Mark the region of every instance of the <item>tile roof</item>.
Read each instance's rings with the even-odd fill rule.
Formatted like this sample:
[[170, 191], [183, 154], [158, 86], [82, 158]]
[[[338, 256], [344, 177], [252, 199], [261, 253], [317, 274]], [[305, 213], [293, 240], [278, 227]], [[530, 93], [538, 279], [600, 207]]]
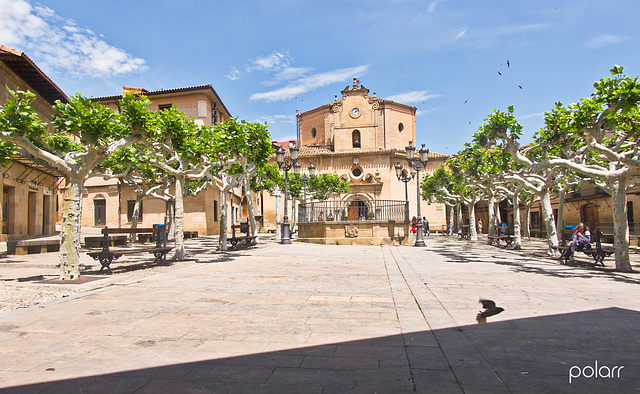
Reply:
[[[0, 61], [2, 62], [33, 89], [38, 94], [44, 99], [53, 105], [57, 99], [63, 102], [68, 102], [68, 97], [29, 57], [21, 51], [15, 49], [4, 45], [0, 45]], [[26, 90], [26, 87], [19, 88]]]
[[[211, 84], [203, 84], [194, 86], [170, 89], [164, 89], [153, 91], [149, 91], [142, 88], [137, 88], [123, 87], [123, 90], [128, 92], [131, 91], [143, 94], [148, 97], [150, 97], [167, 94], [180, 93], [203, 90], [212, 92], [218, 102], [230, 117], [231, 114], [224, 104]], [[122, 98], [122, 95], [115, 95], [111, 96], [105, 96], [92, 98], [92, 101], [101, 101], [118, 100]]]
[[[299, 156], [329, 156], [333, 155], [338, 156], [363, 154], [398, 153], [405, 154], [404, 150], [396, 149], [380, 149], [351, 151], [335, 152], [332, 150], [324, 147], [316, 146], [301, 146], [299, 149]], [[272, 145], [281, 147], [286, 151], [284, 155], [289, 155], [289, 146], [290, 142], [295, 142], [295, 140], [290, 141], [286, 141], [280, 142], [276, 141], [272, 141]], [[429, 152], [428, 157], [432, 159], [445, 159], [449, 157], [449, 155], [433, 152]]]

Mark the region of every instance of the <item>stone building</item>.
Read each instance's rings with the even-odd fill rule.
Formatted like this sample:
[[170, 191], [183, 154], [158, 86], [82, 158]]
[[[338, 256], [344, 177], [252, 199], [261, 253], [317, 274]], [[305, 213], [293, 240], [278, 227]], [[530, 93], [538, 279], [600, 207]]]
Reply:
[[[134, 188], [120, 183], [117, 179], [104, 180], [100, 177], [87, 179], [83, 196], [82, 215], [82, 226], [91, 227], [130, 227], [136, 197]], [[211, 85], [207, 85], [155, 91], [123, 87], [123, 94], [133, 92], [147, 96], [152, 102], [150, 106], [152, 110], [159, 111], [176, 105], [178, 110], [193, 118], [195, 124], [206, 126], [210, 126], [231, 118], [231, 114]], [[197, 231], [199, 235], [215, 235], [219, 233], [220, 199], [218, 190], [210, 187], [193, 197], [189, 196], [184, 198], [184, 231]], [[139, 226], [144, 227], [163, 222], [167, 211], [166, 201], [151, 196], [143, 197]], [[229, 217], [234, 220], [239, 218], [241, 202], [238, 190], [233, 190], [228, 197], [230, 204]], [[117, 110], [117, 102], [122, 99], [122, 95], [92, 99], [110, 108]]]
[[[57, 209], [57, 189], [62, 175], [54, 168], [36, 160], [20, 148], [17, 154], [13, 155], [11, 163], [1, 168], [2, 204], [2, 228], [0, 241], [13, 240], [51, 234], [55, 232]], [[12, 90], [30, 91], [38, 96], [32, 106], [43, 121], [49, 123], [54, 113], [53, 105], [56, 100], [67, 102], [67, 96], [57, 85], [50, 80], [25, 53], [0, 44], [0, 105], [4, 105], [11, 97], [5, 86]]]
[[[397, 179], [395, 166], [398, 162], [407, 170], [405, 147], [411, 142], [420, 148], [421, 140], [416, 145], [415, 124], [416, 107], [378, 98], [375, 92], [370, 96], [369, 91], [354, 78], [353, 85], [342, 90], [340, 100], [336, 94], [333, 102], [298, 114], [299, 156], [298, 161], [304, 171], [312, 162], [318, 173], [334, 173], [349, 182], [350, 193], [331, 197], [352, 204], [365, 206], [376, 200], [405, 200], [405, 185]], [[431, 231], [437, 231], [447, 226], [444, 204], [429, 204], [421, 199], [421, 214], [428, 219]], [[261, 198], [265, 228], [272, 229], [276, 227], [275, 198], [267, 192], [263, 192]], [[410, 218], [416, 215], [417, 186], [415, 178], [407, 184]], [[432, 172], [445, 162], [447, 155], [430, 152], [426, 172]], [[297, 141], [281, 144], [286, 149], [292, 145], [297, 145]], [[424, 171], [419, 174], [423, 180]], [[423, 141], [428, 149], [428, 141]]]

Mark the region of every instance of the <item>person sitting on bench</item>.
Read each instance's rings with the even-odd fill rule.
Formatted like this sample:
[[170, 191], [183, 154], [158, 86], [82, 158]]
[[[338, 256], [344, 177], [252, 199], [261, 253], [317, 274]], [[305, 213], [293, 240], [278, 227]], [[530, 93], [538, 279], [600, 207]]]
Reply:
[[585, 227], [583, 223], [579, 223], [576, 228], [569, 249], [565, 252], [567, 256], [563, 256], [564, 260], [569, 260], [573, 261], [573, 255], [576, 251], [580, 251], [587, 250], [591, 248], [590, 241], [591, 243], [591, 234], [588, 227]]

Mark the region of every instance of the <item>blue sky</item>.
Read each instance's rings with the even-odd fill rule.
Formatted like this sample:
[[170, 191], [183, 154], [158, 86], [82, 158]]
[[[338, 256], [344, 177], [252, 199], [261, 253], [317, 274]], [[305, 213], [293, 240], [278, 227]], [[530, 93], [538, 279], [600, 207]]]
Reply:
[[415, 138], [435, 152], [452, 154], [460, 150], [491, 111], [513, 105], [525, 132], [525, 142], [543, 125], [543, 113], [551, 109], [556, 101], [571, 103], [591, 94], [593, 81], [606, 76], [614, 64], [624, 65], [627, 75], [640, 75], [638, 43], [640, 14], [637, 3], [631, 0], [593, 1], [364, 0], [320, 1], [315, 0], [155, 1], [0, 0], [0, 43], [24, 51], [69, 95], [77, 92], [89, 97], [120, 94], [123, 85], [153, 90], [212, 84], [233, 116], [250, 121], [267, 121], [273, 139], [284, 140], [296, 136], [295, 110], [304, 111], [329, 103], [355, 78], [378, 96], [418, 107]]

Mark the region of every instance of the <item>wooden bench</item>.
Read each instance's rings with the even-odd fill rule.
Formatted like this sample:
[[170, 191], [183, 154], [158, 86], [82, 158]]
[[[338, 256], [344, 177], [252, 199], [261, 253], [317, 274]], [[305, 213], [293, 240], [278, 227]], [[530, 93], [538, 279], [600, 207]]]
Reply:
[[[166, 232], [166, 226], [162, 225], [158, 225], [151, 228], [111, 228], [106, 227], [102, 229], [103, 239], [103, 246], [101, 251], [94, 251], [86, 253], [90, 256], [101, 263], [101, 271], [105, 268], [111, 273], [110, 265], [112, 261], [117, 259], [124, 255], [143, 253], [149, 253], [153, 254], [155, 258], [153, 262], [166, 262], [166, 254], [174, 248], [166, 246], [167, 235]], [[156, 246], [127, 249], [111, 249], [109, 234], [152, 234], [153, 238]]]
[[[250, 245], [257, 236], [253, 236], [249, 234], [250, 227], [248, 223], [244, 223], [237, 225], [231, 225], [232, 233], [232, 237], [227, 239], [232, 245], [232, 247], [237, 249], [238, 242], [245, 241], [247, 245]], [[236, 236], [236, 229], [239, 229], [241, 233], [245, 233], [247, 235], [242, 235]]]

